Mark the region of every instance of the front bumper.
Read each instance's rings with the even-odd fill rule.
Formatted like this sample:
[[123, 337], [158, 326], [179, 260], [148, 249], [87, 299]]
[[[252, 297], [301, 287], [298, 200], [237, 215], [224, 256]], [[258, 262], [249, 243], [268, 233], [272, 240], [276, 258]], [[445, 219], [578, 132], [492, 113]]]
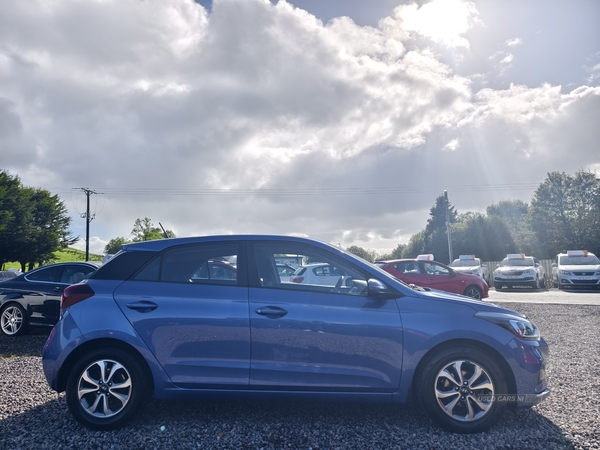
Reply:
[[595, 288], [600, 287], [600, 277], [596, 276], [588, 277], [568, 276], [562, 275], [559, 278], [559, 287], [582, 288]]
[[515, 278], [510, 278], [494, 276], [494, 285], [496, 286], [501, 285], [509, 287], [516, 286], [531, 286], [535, 285], [535, 281], [534, 277], [530, 276]]

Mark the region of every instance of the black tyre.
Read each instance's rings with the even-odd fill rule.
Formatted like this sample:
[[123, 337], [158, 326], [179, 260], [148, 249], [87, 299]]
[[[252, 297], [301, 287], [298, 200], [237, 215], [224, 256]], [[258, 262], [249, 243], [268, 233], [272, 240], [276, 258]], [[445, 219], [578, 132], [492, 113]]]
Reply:
[[121, 427], [131, 420], [150, 395], [146, 374], [139, 362], [127, 353], [119, 349], [108, 348], [95, 350], [84, 356], [74, 367], [69, 377], [66, 389], [66, 398], [69, 409], [75, 418], [86, 427], [97, 430], [109, 430]]
[[545, 276], [544, 276], [541, 282], [541, 287], [542, 289], [546, 289], [548, 286], [548, 284]]
[[502, 290], [503, 286], [502, 284], [496, 282], [495, 281], [494, 286], [496, 290], [497, 291], [498, 291]]
[[506, 409], [506, 403], [497, 401], [493, 396], [507, 393], [505, 376], [497, 362], [491, 357], [476, 348], [468, 346], [442, 349], [428, 360], [422, 372], [417, 375], [419, 400], [429, 417], [442, 428], [456, 433], [474, 433], [484, 431], [496, 424]]
[[28, 317], [26, 312], [20, 304], [16, 303], [10, 303], [5, 305], [4, 305], [0, 311], [0, 329], [5, 336], [10, 336], [10, 337], [22, 335], [28, 330]]
[[472, 285], [468, 285], [464, 292], [464, 295], [470, 297], [477, 299], [481, 299], [483, 298], [483, 294], [481, 290], [478, 286]]
[[540, 282], [539, 277], [536, 276], [535, 280], [532, 284], [532, 288], [535, 290], [539, 290], [540, 288]]

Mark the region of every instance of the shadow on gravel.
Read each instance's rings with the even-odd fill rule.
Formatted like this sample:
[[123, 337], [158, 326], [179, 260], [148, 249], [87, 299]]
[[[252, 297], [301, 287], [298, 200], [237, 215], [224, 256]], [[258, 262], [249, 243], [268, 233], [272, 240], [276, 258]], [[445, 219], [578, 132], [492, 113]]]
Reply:
[[0, 358], [19, 356], [42, 356], [43, 347], [49, 335], [52, 328], [50, 327], [32, 327], [29, 333], [21, 336], [11, 337], [0, 335]]
[[81, 427], [68, 412], [63, 395], [55, 400], [0, 421], [0, 440], [5, 448], [97, 448], [130, 449], [154, 448], [167, 449], [183, 448], [278, 449], [282, 448], [323, 450], [328, 449], [352, 449], [423, 448], [566, 449], [575, 448], [554, 424], [533, 410], [522, 411], [517, 415], [508, 412], [499, 424], [488, 432], [472, 435], [451, 434], [433, 427], [421, 411], [391, 405], [220, 402], [151, 402], [135, 421], [123, 429], [106, 432], [97, 432]]

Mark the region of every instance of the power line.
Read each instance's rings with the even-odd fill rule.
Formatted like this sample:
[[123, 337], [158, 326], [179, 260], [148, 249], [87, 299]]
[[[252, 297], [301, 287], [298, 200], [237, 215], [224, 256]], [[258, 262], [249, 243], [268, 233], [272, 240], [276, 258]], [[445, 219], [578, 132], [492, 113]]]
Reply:
[[[215, 189], [174, 189], [152, 188], [103, 188], [103, 194], [109, 196], [232, 196], [239, 195], [288, 196], [359, 195], [414, 194], [419, 194], [431, 192], [438, 192], [439, 188], [435, 186], [391, 186], [376, 187], [314, 188], [310, 189], [294, 188], [237, 188], [229, 189], [225, 188]], [[486, 185], [477, 184], [449, 186], [454, 192], [488, 192], [532, 190], [538, 187], [539, 183], [510, 183], [512, 184]], [[87, 188], [76, 188], [94, 194], [99, 193]]]

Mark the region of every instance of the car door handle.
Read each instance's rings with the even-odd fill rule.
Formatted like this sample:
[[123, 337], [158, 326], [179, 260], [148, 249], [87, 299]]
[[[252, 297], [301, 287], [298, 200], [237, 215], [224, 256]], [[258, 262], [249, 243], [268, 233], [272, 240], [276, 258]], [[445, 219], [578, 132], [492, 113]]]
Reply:
[[148, 312], [152, 311], [158, 307], [156, 303], [148, 301], [137, 301], [139, 302], [128, 303], [127, 306], [130, 310], [131, 309], [141, 312]]
[[58, 287], [54, 287], [53, 290], [55, 292], [60, 292], [64, 291], [64, 288], [62, 287], [56, 286]]
[[255, 312], [260, 315], [269, 316], [282, 317], [284, 316], [289, 312], [284, 309], [279, 307], [271, 306], [267, 306], [269, 307], [264, 307], [255, 309]]

